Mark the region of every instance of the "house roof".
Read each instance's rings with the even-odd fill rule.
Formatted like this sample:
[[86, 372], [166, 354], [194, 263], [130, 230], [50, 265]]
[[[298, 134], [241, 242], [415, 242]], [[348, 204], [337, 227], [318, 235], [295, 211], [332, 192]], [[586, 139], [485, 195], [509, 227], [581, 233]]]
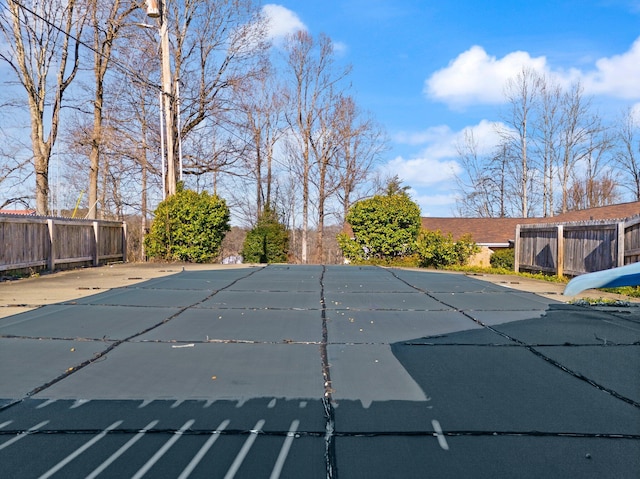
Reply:
[[451, 234], [456, 241], [466, 234], [470, 234], [473, 240], [477, 243], [485, 245], [508, 245], [509, 241], [515, 240], [515, 232], [517, 224], [530, 223], [536, 222], [532, 217], [527, 219], [519, 218], [466, 218], [422, 217], [422, 229], [433, 231], [439, 231], [445, 234]]
[[0, 209], [0, 214], [22, 215], [35, 215], [36, 211], [37, 210], [30, 209], [18, 210]]
[[640, 201], [632, 202], [568, 212], [551, 217], [521, 218], [460, 218], [422, 217], [422, 227], [432, 231], [440, 230], [444, 234], [451, 233], [455, 241], [465, 234], [471, 234], [473, 241], [482, 245], [506, 246], [509, 242], [515, 240], [515, 229], [518, 224], [531, 224], [564, 223], [581, 221], [602, 220], [623, 219], [640, 215]]
[[562, 222], [587, 221], [596, 220], [626, 219], [640, 214], [640, 200], [634, 202], [630, 202], [581, 210], [572, 211], [549, 218], [545, 218], [546, 222], [553, 222], [551, 223]]

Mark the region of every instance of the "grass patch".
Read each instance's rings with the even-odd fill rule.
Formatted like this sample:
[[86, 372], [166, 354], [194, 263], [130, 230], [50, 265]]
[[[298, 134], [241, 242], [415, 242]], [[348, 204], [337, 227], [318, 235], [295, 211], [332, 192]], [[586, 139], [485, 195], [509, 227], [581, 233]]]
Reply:
[[[451, 271], [480, 274], [509, 275], [545, 281], [562, 284], [567, 284], [571, 278], [541, 273], [532, 274], [534, 273], [522, 272], [518, 273], [512, 270], [505, 268], [496, 268], [492, 267], [488, 268], [464, 266], [452, 266], [445, 269]], [[571, 304], [586, 305], [600, 305], [621, 306], [628, 305], [628, 302], [613, 299], [597, 298], [597, 299], [585, 297], [571, 302]], [[633, 298], [640, 298], [640, 286], [634, 287], [629, 286], [617, 288], [602, 288], [600, 291], [616, 294]]]
[[569, 302], [569, 304], [572, 304], [580, 306], [602, 306], [625, 307], [630, 305], [630, 302], [620, 300], [605, 298], [593, 298], [585, 297], [583, 298], [577, 299]]
[[526, 277], [555, 283], [560, 283], [565, 284], [569, 282], [569, 278], [565, 277], [561, 277], [554, 275], [550, 275], [542, 273], [535, 273], [537, 274], [531, 273], [523, 272], [518, 274], [518, 276]]
[[534, 279], [556, 283], [567, 284], [569, 279], [565, 277], [561, 277], [554, 275], [550, 275], [543, 273], [516, 272], [512, 270], [504, 268], [496, 268], [492, 267], [488, 268], [463, 266], [459, 266], [455, 267], [449, 267], [448, 270], [453, 271], [469, 273], [484, 274], [506, 275], [510, 275]]
[[624, 295], [629, 297], [640, 298], [640, 286], [633, 287], [631, 286], [624, 286], [626, 287], [612, 288], [603, 288], [602, 291], [618, 294]]

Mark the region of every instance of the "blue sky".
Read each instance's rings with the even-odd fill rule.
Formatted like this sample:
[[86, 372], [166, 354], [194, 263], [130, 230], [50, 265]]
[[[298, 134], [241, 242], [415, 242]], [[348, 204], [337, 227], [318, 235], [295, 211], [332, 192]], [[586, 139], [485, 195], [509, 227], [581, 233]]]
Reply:
[[391, 148], [380, 167], [392, 174], [398, 174], [412, 190], [412, 196], [420, 204], [423, 216], [454, 216], [456, 185], [453, 175], [459, 168], [455, 160], [455, 144], [467, 128], [473, 128], [475, 136], [491, 144], [493, 132], [491, 124], [500, 120], [503, 82], [527, 66], [552, 75], [562, 83], [580, 80], [602, 116], [611, 119], [625, 107], [640, 104], [640, 0], [600, 0], [540, 1], [535, 2], [458, 0], [327, 0], [320, 2], [286, 0], [263, 5], [271, 18], [274, 37], [303, 27], [313, 35], [325, 33], [335, 42], [340, 59], [352, 65], [353, 94], [362, 108], [371, 112], [387, 131]]

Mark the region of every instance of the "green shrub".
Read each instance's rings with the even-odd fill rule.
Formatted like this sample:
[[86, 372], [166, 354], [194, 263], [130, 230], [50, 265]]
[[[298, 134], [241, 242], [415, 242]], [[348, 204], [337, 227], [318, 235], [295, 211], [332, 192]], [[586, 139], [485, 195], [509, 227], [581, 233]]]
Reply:
[[445, 236], [439, 231], [434, 231], [422, 230], [416, 242], [416, 251], [420, 259], [420, 266], [425, 267], [443, 268], [451, 266], [461, 266], [465, 264], [472, 255], [480, 251], [480, 249], [472, 239], [470, 235], [464, 235], [455, 243], [451, 234]]
[[603, 288], [603, 291], [605, 291], [623, 295], [630, 297], [639, 298], [640, 296], [640, 287], [636, 286], [624, 286], [626, 287], [612, 288]]
[[399, 256], [391, 258], [373, 258], [362, 260], [349, 261], [351, 264], [358, 265], [366, 265], [401, 268], [418, 268], [420, 262], [417, 254], [410, 254], [412, 255]]
[[247, 233], [242, 251], [243, 261], [247, 263], [280, 263], [287, 262], [289, 240], [289, 236], [286, 228], [283, 224], [279, 222], [278, 217], [275, 211], [267, 207], [260, 216], [255, 227]]
[[155, 212], [154, 220], [150, 231], [145, 238], [145, 250], [149, 257], [172, 261], [181, 261], [201, 263], [213, 261], [217, 256], [224, 236], [230, 229], [229, 221], [230, 213], [225, 201], [216, 195], [210, 195], [206, 192], [199, 193], [189, 190], [185, 190], [180, 183], [176, 193], [159, 204]]
[[380, 262], [390, 261], [396, 258], [412, 255], [415, 244], [415, 239], [419, 232], [421, 223], [420, 209], [405, 192], [395, 194], [379, 195], [355, 203], [350, 209], [346, 219], [353, 231], [353, 239], [343, 233], [339, 235], [337, 239], [343, 255], [347, 259], [353, 262], [373, 261]]
[[506, 249], [499, 249], [493, 252], [490, 258], [490, 263], [493, 268], [499, 268], [506, 269], [512, 271], [514, 270], [515, 260], [515, 252], [514, 248], [508, 248]]

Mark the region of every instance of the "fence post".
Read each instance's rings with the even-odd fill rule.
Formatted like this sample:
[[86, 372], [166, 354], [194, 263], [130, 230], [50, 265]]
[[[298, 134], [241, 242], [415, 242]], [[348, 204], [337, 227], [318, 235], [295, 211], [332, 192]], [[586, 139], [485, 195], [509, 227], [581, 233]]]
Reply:
[[49, 271], [53, 272], [55, 268], [55, 234], [54, 219], [47, 219], [49, 243], [49, 248], [48, 267]]
[[99, 225], [98, 221], [94, 221], [92, 222], [93, 228], [94, 248], [93, 259], [93, 266], [99, 266]]
[[563, 225], [559, 224], [557, 227], [557, 256], [556, 275], [559, 277], [563, 277], [564, 273], [564, 258], [565, 254], [564, 245], [564, 230]]
[[517, 274], [519, 272], [520, 262], [521, 236], [520, 238], [521, 232], [521, 225], [517, 223], [516, 228], [515, 234], [514, 257], [514, 270]]
[[122, 224], [122, 256], [123, 263], [127, 263], [127, 236], [128, 238], [127, 231], [127, 225], [126, 221], [123, 221]]
[[625, 247], [626, 249], [625, 240], [625, 226], [626, 226], [625, 222], [619, 222], [617, 225], [617, 267], [624, 266], [625, 262]]

